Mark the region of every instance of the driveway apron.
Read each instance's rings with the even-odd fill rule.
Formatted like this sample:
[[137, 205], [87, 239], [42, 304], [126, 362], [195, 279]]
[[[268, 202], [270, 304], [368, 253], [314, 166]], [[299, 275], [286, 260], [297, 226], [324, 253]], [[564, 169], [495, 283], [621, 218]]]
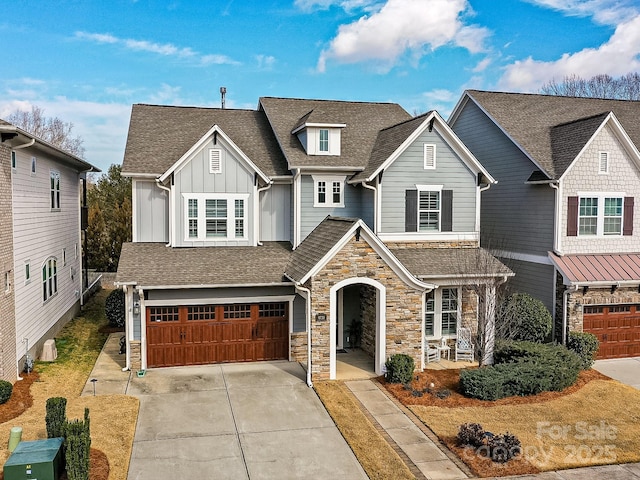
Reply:
[[294, 479], [303, 478], [326, 479], [368, 478], [313, 390], [305, 385], [305, 372], [297, 363], [282, 361], [168, 368], [147, 371], [144, 377], [133, 377], [126, 393], [140, 398], [140, 409], [128, 476], [129, 480], [190, 478], [243, 479]]

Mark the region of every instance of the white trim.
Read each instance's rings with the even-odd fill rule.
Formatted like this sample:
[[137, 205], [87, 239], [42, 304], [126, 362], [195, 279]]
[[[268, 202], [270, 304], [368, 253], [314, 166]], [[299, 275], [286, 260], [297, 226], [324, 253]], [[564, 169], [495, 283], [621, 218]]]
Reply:
[[[61, 175], [58, 170], [50, 169], [49, 184], [49, 203], [51, 211], [61, 211]], [[52, 189], [51, 182], [52, 178], [54, 181], [54, 186]], [[52, 193], [57, 194], [52, 198]], [[57, 189], [55, 188], [57, 179]]]
[[[346, 183], [345, 185], [346, 176], [340, 175], [311, 175], [313, 181], [314, 189], [313, 206], [317, 208], [344, 208], [344, 198]], [[321, 204], [318, 200], [318, 192], [319, 182], [325, 182], [325, 202]], [[333, 184], [338, 182], [340, 183], [340, 200], [337, 204], [333, 200]]]
[[[626, 196], [625, 192], [583, 192], [577, 191], [578, 201], [578, 212], [577, 219], [578, 223], [577, 228], [577, 237], [585, 239], [592, 238], [605, 238], [622, 237], [624, 229], [624, 200]], [[596, 198], [598, 201], [596, 221], [596, 234], [580, 234], [580, 200], [584, 198]], [[620, 220], [620, 233], [612, 234], [604, 234], [604, 221], [605, 199], [607, 198], [618, 199], [622, 200]]]
[[132, 178], [132, 196], [131, 200], [132, 218], [132, 242], [138, 242], [138, 235], [136, 222], [137, 206], [137, 180], [134, 178]]
[[376, 335], [375, 370], [376, 374], [381, 375], [384, 373], [384, 366], [386, 359], [386, 287], [381, 283], [373, 279], [366, 277], [353, 277], [342, 280], [331, 287], [330, 291], [329, 338], [330, 366], [330, 374], [329, 379], [336, 380], [336, 332], [337, 292], [344, 287], [355, 284], [364, 284], [372, 286], [376, 289]]
[[207, 305], [214, 305], [246, 303], [254, 304], [258, 303], [291, 302], [295, 299], [295, 295], [280, 295], [278, 296], [258, 296], [236, 297], [205, 298], [195, 299], [178, 299], [174, 298], [153, 300], [147, 300], [146, 305], [150, 307], [169, 306], [184, 306]]
[[457, 285], [441, 285], [436, 289], [434, 291], [434, 334], [427, 336], [425, 331], [426, 325], [426, 294], [425, 292], [424, 307], [424, 314], [422, 318], [423, 328], [423, 337], [427, 340], [434, 340], [442, 338], [448, 338], [446, 339], [456, 338], [456, 333], [442, 334], [442, 293], [444, 289], [455, 290], [457, 291], [457, 307], [456, 312], [457, 316], [456, 323], [456, 329], [461, 326], [462, 314], [462, 285]]
[[547, 265], [552, 265], [552, 263], [548, 256], [529, 254], [519, 252], [515, 252], [504, 250], [490, 250], [491, 254], [497, 257], [504, 258], [533, 263]]
[[[423, 166], [425, 170], [435, 170], [437, 163], [436, 151], [437, 151], [435, 143], [423, 143], [423, 156], [424, 164]], [[431, 154], [429, 159], [429, 150], [431, 150]], [[427, 162], [431, 159], [431, 163]]]
[[[598, 151], [597, 164], [598, 162], [598, 174], [605, 175], [609, 174], [610, 170], [610, 151]], [[603, 155], [604, 157], [604, 170], [603, 167]]]
[[[228, 284], [186, 284], [182, 285], [178, 284], [174, 285], [140, 285], [139, 287], [145, 290], [164, 290], [187, 289], [219, 289], [241, 287], [260, 287], [295, 286], [295, 282], [289, 281], [291, 282], [266, 283]], [[138, 286], [134, 280], [129, 282], [114, 282], [114, 286], [118, 287], [125, 286]]]
[[301, 225], [301, 169], [298, 168], [294, 177], [293, 186], [293, 197], [294, 195], [293, 204], [294, 215], [293, 228], [293, 248], [296, 249], [301, 242], [301, 231], [300, 233]]
[[[31, 268], [31, 264], [30, 259], [26, 259], [28, 260], [24, 260], [24, 285], [31, 283], [32, 273]], [[27, 269], [28, 271], [28, 277], [27, 274]]]
[[434, 232], [433, 233], [423, 232], [384, 233], [378, 233], [378, 238], [385, 242], [396, 242], [435, 241], [479, 241], [480, 236], [478, 232]]
[[[222, 174], [222, 148], [208, 148], [208, 154], [209, 174]], [[217, 151], [217, 159], [215, 154]]]
[[[184, 209], [183, 241], [188, 242], [210, 242], [235, 240], [248, 241], [248, 200], [251, 194], [227, 194], [205, 193], [183, 193]], [[206, 236], [206, 200], [225, 200], [227, 205], [227, 215], [226, 219], [227, 231], [227, 235], [224, 237], [219, 236], [211, 237]], [[197, 237], [189, 237], [189, 200], [194, 199], [198, 201], [197, 212]], [[244, 223], [244, 229], [243, 236], [239, 237], [235, 237], [235, 220], [240, 217], [235, 217], [235, 200], [243, 200], [244, 203], [242, 219]]]

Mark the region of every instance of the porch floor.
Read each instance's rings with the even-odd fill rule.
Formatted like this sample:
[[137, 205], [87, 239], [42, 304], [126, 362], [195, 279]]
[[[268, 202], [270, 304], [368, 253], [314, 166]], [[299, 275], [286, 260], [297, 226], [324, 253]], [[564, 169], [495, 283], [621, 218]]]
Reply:
[[376, 377], [374, 359], [361, 349], [346, 349], [346, 353], [336, 353], [336, 380], [350, 380], [367, 379]]
[[478, 362], [460, 361], [456, 362], [452, 360], [448, 360], [443, 358], [436, 362], [425, 363], [425, 370], [438, 370], [455, 369], [459, 369], [471, 367], [476, 367], [479, 365]]

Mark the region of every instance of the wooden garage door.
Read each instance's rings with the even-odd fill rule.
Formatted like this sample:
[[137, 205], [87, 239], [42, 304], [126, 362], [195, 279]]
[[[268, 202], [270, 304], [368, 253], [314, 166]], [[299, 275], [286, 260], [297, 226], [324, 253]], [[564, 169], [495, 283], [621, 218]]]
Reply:
[[613, 305], [593, 306], [583, 306], [584, 331], [595, 334], [600, 342], [599, 350], [597, 355], [598, 359], [640, 356], [640, 305]]
[[276, 302], [273, 303], [187, 306], [147, 307], [147, 362], [149, 367], [176, 366], [187, 365], [284, 359], [288, 359], [288, 302]]

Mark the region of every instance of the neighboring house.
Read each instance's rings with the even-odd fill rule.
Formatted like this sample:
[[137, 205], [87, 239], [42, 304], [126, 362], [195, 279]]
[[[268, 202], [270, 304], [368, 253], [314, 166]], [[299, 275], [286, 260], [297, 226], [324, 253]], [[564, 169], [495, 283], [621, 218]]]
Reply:
[[494, 181], [435, 111], [414, 118], [396, 104], [272, 98], [261, 98], [256, 111], [144, 105], [133, 106], [122, 172], [133, 179], [133, 242], [123, 245], [116, 282], [127, 294], [127, 365], [132, 369], [223, 362], [287, 359], [307, 363], [308, 379], [336, 378], [336, 351], [348, 346], [349, 327], [355, 318], [363, 322], [361, 346], [372, 358], [372, 369], [381, 374], [387, 357], [397, 352], [412, 355], [419, 370], [424, 366], [425, 339], [455, 338], [457, 326], [477, 327], [478, 311], [512, 272], [479, 247], [480, 192]]
[[640, 220], [634, 200], [640, 196], [640, 102], [477, 91], [467, 91], [460, 100], [449, 121], [453, 129], [499, 183], [483, 195], [481, 222], [482, 226], [482, 245], [501, 258], [517, 274], [512, 281], [513, 289], [527, 292], [541, 299], [555, 315], [555, 339], [564, 342], [568, 331], [585, 331], [595, 333], [600, 341], [599, 358], [640, 356]]
[[28, 349], [32, 358], [37, 358], [45, 340], [52, 338], [79, 310], [83, 288], [83, 279], [81, 220], [81, 200], [87, 172], [98, 171], [88, 163], [0, 119], [0, 173], [2, 180], [0, 188], [0, 267], [2, 271], [2, 290], [0, 294], [0, 378], [14, 382], [22, 370]]

